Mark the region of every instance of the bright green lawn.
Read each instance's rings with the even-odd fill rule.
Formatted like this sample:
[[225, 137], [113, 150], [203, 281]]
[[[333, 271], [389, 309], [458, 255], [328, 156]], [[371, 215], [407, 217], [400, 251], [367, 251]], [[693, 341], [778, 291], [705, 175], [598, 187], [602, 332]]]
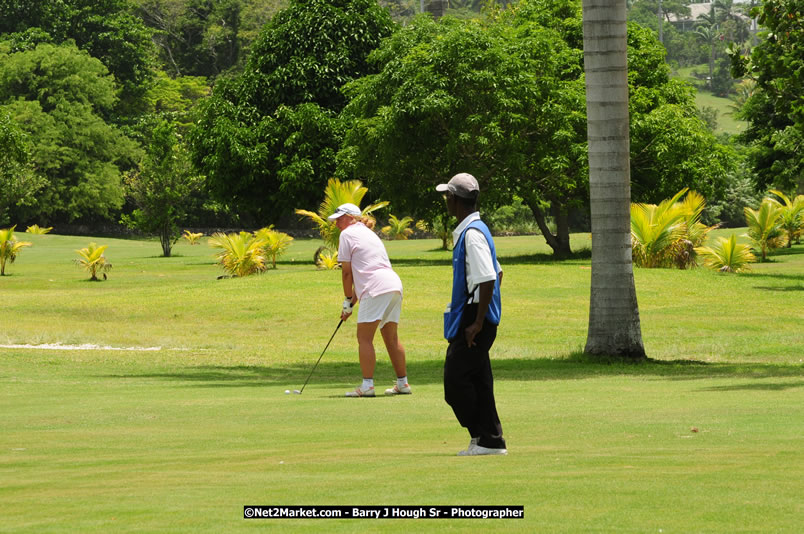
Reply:
[[[716, 134], [726, 133], [730, 135], [735, 135], [744, 131], [747, 123], [734, 117], [732, 106], [733, 102], [731, 99], [718, 97], [708, 91], [701, 89], [697, 89], [695, 97], [697, 108], [709, 107], [714, 109], [718, 112]], [[702, 82], [693, 76], [693, 71], [702, 72], [708, 72], [708, 68], [707, 64], [693, 66], [680, 68], [673, 72], [673, 76], [688, 82], [697, 87]]]
[[[90, 238], [18, 235], [36, 245], [23, 251], [0, 281], [0, 344], [88, 343], [114, 347], [160, 347], [154, 351], [0, 349], [0, 532], [224, 532], [254, 529], [311, 532], [393, 531], [634, 532], [797, 532], [802, 514], [804, 423], [804, 305], [804, 245], [777, 255], [748, 275], [727, 276], [703, 270], [636, 270], [636, 281], [645, 347], [653, 362], [637, 365], [590, 363], [575, 355], [585, 343], [590, 273], [588, 253], [564, 262], [551, 262], [541, 237], [499, 238], [497, 244], [504, 270], [504, 319], [493, 352], [499, 410], [511, 451], [509, 457], [455, 458], [469, 440], [442, 399], [441, 371], [444, 349], [440, 320], [450, 287], [449, 253], [436, 250], [437, 241], [387, 242], [390, 256], [406, 287], [401, 331], [414, 395], [402, 398], [345, 399], [340, 396], [359, 381], [353, 321], [343, 325], [301, 398], [282, 391], [300, 387], [336, 326], [341, 298], [339, 272], [317, 271], [309, 263], [319, 241], [296, 241], [277, 269], [256, 277], [220, 280], [208, 246], [177, 245], [174, 258], [159, 258], [159, 243], [99, 238], [114, 266], [106, 282], [91, 284], [71, 260]], [[395, 505], [524, 504], [525, 520], [461, 520], [325, 520], [243, 521], [243, 504]], [[392, 370], [383, 349], [378, 351], [377, 388], [392, 384]], [[589, 235], [576, 235], [572, 247], [588, 246]]]

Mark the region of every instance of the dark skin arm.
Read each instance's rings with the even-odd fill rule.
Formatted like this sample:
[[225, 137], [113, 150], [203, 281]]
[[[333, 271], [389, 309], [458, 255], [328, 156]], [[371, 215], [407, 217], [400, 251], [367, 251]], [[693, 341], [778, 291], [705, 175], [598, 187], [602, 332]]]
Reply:
[[[490, 281], [479, 284], [479, 297], [478, 308], [475, 321], [464, 331], [468, 347], [474, 346], [474, 339], [482, 328], [484, 320], [486, 314], [493, 295], [494, 281]], [[501, 286], [503, 271], [498, 272], [498, 279]]]
[[474, 346], [474, 339], [483, 327], [483, 323], [490, 303], [492, 298], [494, 286], [494, 280], [479, 284], [479, 299], [476, 318], [474, 322], [467, 327], [464, 332], [467, 346], [471, 347]]

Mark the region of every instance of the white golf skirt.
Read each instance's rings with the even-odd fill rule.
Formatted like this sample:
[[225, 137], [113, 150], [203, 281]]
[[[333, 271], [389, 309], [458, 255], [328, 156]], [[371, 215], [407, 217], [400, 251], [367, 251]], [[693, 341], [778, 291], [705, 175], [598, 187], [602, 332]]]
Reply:
[[390, 322], [399, 323], [401, 313], [402, 295], [400, 292], [390, 292], [372, 297], [367, 295], [359, 301], [358, 307], [357, 320], [358, 323], [368, 323], [380, 320], [379, 328], [382, 328], [386, 323]]

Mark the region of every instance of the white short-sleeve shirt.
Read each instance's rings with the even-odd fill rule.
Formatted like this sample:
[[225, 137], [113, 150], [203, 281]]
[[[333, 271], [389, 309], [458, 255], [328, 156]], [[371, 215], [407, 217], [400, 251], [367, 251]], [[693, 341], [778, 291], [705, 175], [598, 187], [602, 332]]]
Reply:
[[[479, 294], [478, 287], [481, 283], [495, 280], [502, 270], [498, 261], [496, 265], [492, 262], [491, 251], [488, 243], [482, 232], [472, 228], [467, 231], [465, 237], [466, 258], [465, 265], [467, 285], [470, 296], [468, 303], [479, 302]], [[480, 219], [479, 212], [474, 212], [464, 219], [453, 232], [453, 242], [457, 243], [460, 236], [469, 224]]]
[[391, 292], [397, 292], [402, 293], [402, 284], [400, 278], [393, 270], [385, 248], [379, 237], [370, 229], [360, 222], [355, 222], [342, 231], [339, 239], [338, 260], [351, 263], [354, 285], [359, 300], [366, 295], [373, 297]]

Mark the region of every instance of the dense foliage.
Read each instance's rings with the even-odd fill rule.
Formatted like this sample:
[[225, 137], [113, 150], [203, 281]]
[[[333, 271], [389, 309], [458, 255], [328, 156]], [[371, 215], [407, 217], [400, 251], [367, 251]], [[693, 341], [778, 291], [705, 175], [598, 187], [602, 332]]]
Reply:
[[123, 189], [121, 183], [121, 168], [132, 166], [138, 148], [120, 129], [104, 120], [116, 105], [116, 86], [113, 78], [102, 63], [74, 45], [57, 46], [43, 43], [30, 50], [15, 52], [0, 49], [0, 112], [7, 113], [31, 140], [31, 162], [35, 165], [37, 174], [47, 182], [30, 206], [17, 206], [17, 215], [24, 218], [26, 214], [35, 214], [41, 223], [57, 217], [71, 220], [81, 217], [110, 217], [123, 205]]
[[236, 205], [245, 220], [273, 222], [291, 213], [295, 207], [313, 204], [334, 171], [334, 156], [341, 142], [344, 126], [337, 115], [345, 103], [340, 86], [368, 73], [367, 55], [394, 29], [390, 16], [372, 0], [297, 0], [268, 23], [256, 42], [242, 75], [217, 83], [212, 96], [202, 104], [198, 124], [191, 136], [193, 161], [206, 175], [213, 193], [222, 201]]
[[748, 100], [742, 111], [743, 117], [751, 122], [743, 138], [753, 147], [750, 156], [758, 177], [760, 190], [774, 185], [781, 190], [804, 189], [804, 53], [804, 13], [801, 9], [801, 3], [796, 0], [767, 0], [753, 12], [759, 16], [759, 23], [767, 30], [762, 41], [753, 49], [750, 58], [741, 57], [738, 50], [734, 50], [732, 56], [735, 75], [747, 74], [755, 79], [758, 88]]
[[30, 50], [40, 43], [62, 44], [72, 40], [77, 47], [101, 61], [120, 85], [122, 92], [120, 101], [125, 111], [130, 111], [138, 106], [138, 101], [145, 89], [151, 74], [149, 67], [150, 45], [150, 32], [141, 19], [132, 14], [130, 0], [65, 0], [53, 1], [31, 0], [0, 0], [0, 34], [6, 34], [15, 45], [15, 50]]
[[[340, 174], [357, 176], [410, 214], [427, 215], [441, 208], [438, 196], [431, 193], [434, 185], [463, 170], [476, 175], [488, 204], [511, 203], [515, 194], [529, 206], [552, 248], [560, 253], [569, 253], [568, 214], [571, 208], [582, 208], [587, 204], [586, 131], [582, 59], [581, 3], [573, 0], [522, 0], [513, 8], [483, 20], [465, 21], [446, 19], [437, 24], [426, 17], [416, 19], [387, 40], [370, 58], [380, 72], [350, 83], [345, 92], [353, 99], [343, 113], [350, 128], [339, 158]], [[670, 79], [662, 48], [650, 32], [632, 24], [628, 37], [633, 192], [636, 201], [655, 202], [685, 187], [693, 187], [705, 195], [722, 194], [730, 156], [697, 116], [692, 87]], [[558, 225], [553, 236], [545, 222], [545, 205]]]

